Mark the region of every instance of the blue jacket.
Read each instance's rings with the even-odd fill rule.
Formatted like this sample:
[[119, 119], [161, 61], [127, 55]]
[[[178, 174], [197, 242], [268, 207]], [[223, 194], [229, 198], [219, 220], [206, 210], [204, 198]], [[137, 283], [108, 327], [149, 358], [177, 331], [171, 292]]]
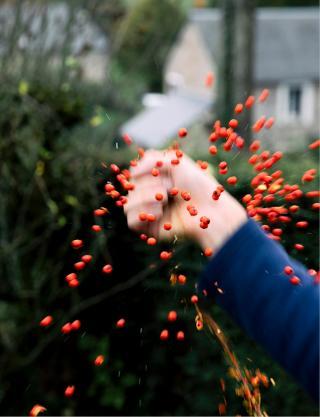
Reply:
[[[289, 371], [306, 390], [317, 400], [319, 395], [319, 287], [303, 266], [289, 257], [282, 246], [269, 238], [253, 220], [248, 220], [225, 244], [209, 263], [199, 283], [199, 287], [201, 291], [205, 289], [209, 295], [214, 295], [216, 300], [248, 334], [265, 348], [285, 369]], [[283, 272], [285, 265], [290, 265], [294, 270], [294, 274], [299, 277], [301, 281], [300, 285], [292, 285], [289, 281], [290, 277]], [[213, 282], [218, 282], [218, 286], [223, 290], [223, 294], [218, 293]]]

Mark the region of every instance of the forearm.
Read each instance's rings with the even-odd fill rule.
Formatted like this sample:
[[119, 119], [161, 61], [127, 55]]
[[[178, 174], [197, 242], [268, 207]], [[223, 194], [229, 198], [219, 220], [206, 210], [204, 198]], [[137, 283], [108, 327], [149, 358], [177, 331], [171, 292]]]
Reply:
[[[251, 219], [228, 240], [209, 264], [200, 281], [200, 290], [205, 289], [208, 294], [214, 295], [218, 303], [225, 308], [234, 319], [278, 361], [300, 381], [315, 398], [318, 394], [319, 344], [319, 290], [303, 266], [289, 258], [283, 247], [269, 239]], [[282, 269], [290, 264], [301, 281], [299, 285], [292, 285]], [[223, 295], [216, 291], [215, 281], [222, 290]]]

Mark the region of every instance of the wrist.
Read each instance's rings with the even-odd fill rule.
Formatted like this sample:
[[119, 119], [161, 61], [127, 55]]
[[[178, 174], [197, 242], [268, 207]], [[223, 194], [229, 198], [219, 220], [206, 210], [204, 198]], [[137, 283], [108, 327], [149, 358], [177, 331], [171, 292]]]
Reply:
[[195, 234], [195, 238], [203, 251], [207, 248], [212, 248], [215, 254], [224, 244], [247, 220], [246, 210], [232, 197], [228, 195], [232, 200], [227, 203], [225, 201], [221, 206], [221, 211], [213, 210], [212, 206], [205, 211], [208, 213], [212, 212], [213, 216], [207, 229], [202, 229], [199, 227]]

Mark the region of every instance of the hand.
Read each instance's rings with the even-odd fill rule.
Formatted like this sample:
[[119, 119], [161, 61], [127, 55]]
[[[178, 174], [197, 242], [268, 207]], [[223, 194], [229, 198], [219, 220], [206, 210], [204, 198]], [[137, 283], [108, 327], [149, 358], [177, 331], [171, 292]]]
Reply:
[[[207, 170], [202, 169], [186, 155], [178, 159], [174, 150], [162, 151], [148, 150], [135, 168], [131, 167], [132, 181], [135, 185], [135, 189], [129, 192], [128, 201], [125, 207], [129, 227], [137, 231], [145, 232], [150, 236], [158, 238], [171, 238], [175, 235], [181, 237], [185, 236], [196, 240], [203, 249], [210, 248], [217, 250], [247, 219], [245, 210], [227, 191], [223, 191], [217, 201], [213, 200], [212, 195], [219, 185], [215, 178], [210, 175]], [[204, 215], [211, 221], [206, 229], [200, 228], [200, 219]], [[141, 213], [155, 215], [155, 220], [151, 222], [147, 221], [141, 221], [140, 217], [144, 218]], [[170, 192], [174, 187], [179, 190], [177, 196], [171, 197]], [[192, 210], [186, 208], [193, 205], [198, 214], [191, 216]], [[168, 231], [164, 229], [164, 224], [172, 224], [172, 229]], [[188, 192], [192, 198], [188, 201], [183, 200], [181, 192], [188, 199]], [[170, 161], [179, 159], [179, 165], [173, 165]], [[156, 176], [152, 175], [152, 169], [154, 174], [160, 173]], [[156, 200], [163, 197], [160, 201]]]

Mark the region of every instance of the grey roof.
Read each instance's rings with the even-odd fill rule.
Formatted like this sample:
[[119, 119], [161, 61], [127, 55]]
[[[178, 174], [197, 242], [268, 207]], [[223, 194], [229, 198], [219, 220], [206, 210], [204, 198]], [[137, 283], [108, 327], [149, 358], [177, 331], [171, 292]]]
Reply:
[[144, 110], [140, 113], [121, 126], [120, 130], [121, 134], [127, 133], [131, 135], [137, 143], [143, 146], [156, 147], [177, 135], [179, 128], [183, 127], [187, 127], [193, 124], [210, 105], [210, 101], [191, 96], [176, 94], [166, 96], [164, 102], [161, 106]]
[[[0, 54], [4, 53], [8, 46], [8, 40], [12, 36], [14, 25], [18, 29], [17, 36], [17, 48], [21, 50], [34, 51], [38, 49], [55, 52], [60, 50], [66, 46], [66, 40], [69, 46], [70, 53], [78, 55], [85, 51], [94, 51], [101, 54], [107, 51], [108, 45], [108, 39], [91, 18], [86, 10], [79, 8], [73, 9], [67, 4], [62, 3], [54, 4], [45, 4], [37, 2], [33, 3], [29, 2], [22, 2], [20, 17], [17, 6], [10, 4], [4, 4], [0, 6]], [[18, 20], [19, 24], [15, 25]]]
[[[319, 9], [311, 7], [302, 7], [300, 8], [260, 8], [256, 10], [256, 26], [254, 50], [255, 57], [254, 72], [255, 80], [259, 82], [300, 79], [319, 80]], [[218, 9], [207, 9], [193, 9], [190, 13], [189, 20], [197, 26], [214, 58], [218, 63], [221, 58], [221, 43], [222, 38], [221, 13]]]

